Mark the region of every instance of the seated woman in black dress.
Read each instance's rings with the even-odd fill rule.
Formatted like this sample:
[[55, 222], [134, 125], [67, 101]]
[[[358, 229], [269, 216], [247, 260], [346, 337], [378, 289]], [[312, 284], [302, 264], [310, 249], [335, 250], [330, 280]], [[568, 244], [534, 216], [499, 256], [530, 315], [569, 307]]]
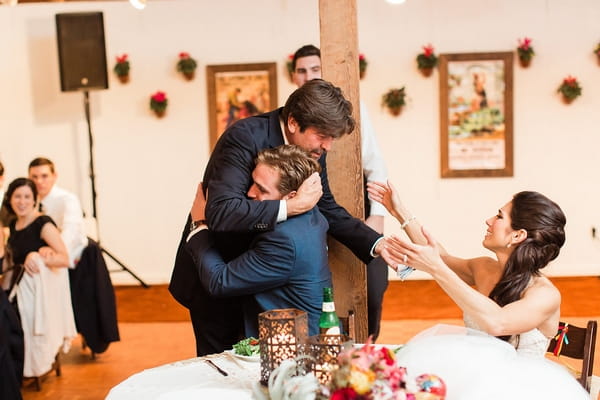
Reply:
[[34, 183], [26, 178], [18, 178], [9, 185], [2, 207], [8, 212], [10, 220], [7, 247], [11, 260], [4, 260], [4, 270], [11, 264], [23, 267], [25, 272], [16, 286], [16, 297], [24, 334], [25, 351], [24, 370], [24, 377], [35, 377], [40, 376], [51, 370], [54, 359], [60, 348], [67, 351], [76, 332], [73, 316], [68, 277], [68, 254], [59, 232], [52, 219], [38, 211], [37, 189]]

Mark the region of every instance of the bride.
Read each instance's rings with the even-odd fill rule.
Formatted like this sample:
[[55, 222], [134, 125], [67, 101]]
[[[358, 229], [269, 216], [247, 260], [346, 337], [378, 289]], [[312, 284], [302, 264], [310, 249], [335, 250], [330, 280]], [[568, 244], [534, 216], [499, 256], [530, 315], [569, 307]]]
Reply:
[[[439, 364], [450, 365], [452, 358], [444, 354], [433, 355], [434, 343], [441, 343], [440, 351], [451, 348], [455, 351], [463, 346], [464, 354], [456, 354], [456, 364], [447, 369], [446, 374], [467, 376], [465, 366], [469, 364], [474, 373], [486, 373], [481, 364], [486, 364], [488, 371], [493, 357], [478, 347], [483, 341], [486, 351], [492, 347], [498, 350], [493, 375], [497, 375], [510, 359], [510, 368], [514, 369], [516, 361], [544, 365], [542, 373], [547, 374], [545, 355], [551, 338], [557, 333], [561, 300], [560, 291], [539, 271], [557, 257], [565, 239], [564, 229], [566, 218], [558, 205], [540, 193], [529, 191], [519, 192], [492, 217], [485, 221], [487, 228], [483, 242], [484, 247], [494, 253], [494, 257], [461, 258], [451, 255], [419, 223], [400, 200], [391, 184], [368, 183], [368, 191], [371, 198], [382, 203], [399, 222], [412, 242], [394, 236], [387, 238], [383, 257], [395, 269], [404, 265], [429, 273], [463, 311], [466, 329], [459, 335], [454, 331], [445, 335], [433, 335], [423, 334], [409, 343], [406, 349], [413, 353], [419, 345], [432, 357], [414, 356], [421, 360], [435, 360]], [[567, 375], [569, 394], [585, 392], [576, 381]], [[517, 378], [513, 376], [510, 382], [516, 385]], [[467, 398], [461, 388], [461, 399]], [[472, 333], [481, 331], [488, 335]], [[453, 391], [449, 384], [449, 394]], [[554, 370], [555, 365], [547, 367]], [[470, 362], [477, 359], [482, 362]]]

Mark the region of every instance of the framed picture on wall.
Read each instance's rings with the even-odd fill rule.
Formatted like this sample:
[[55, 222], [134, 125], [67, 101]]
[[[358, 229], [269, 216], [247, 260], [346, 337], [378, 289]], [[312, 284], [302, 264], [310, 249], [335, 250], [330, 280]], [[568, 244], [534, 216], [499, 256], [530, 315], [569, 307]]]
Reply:
[[207, 80], [210, 139], [211, 150], [225, 129], [237, 120], [269, 111], [277, 107], [277, 86], [276, 63], [255, 63], [249, 64], [207, 65]]
[[513, 73], [513, 52], [496, 52], [492, 53], [442, 54], [439, 58], [440, 94], [440, 130], [441, 178], [460, 177], [504, 177], [513, 176], [513, 100], [512, 95]]

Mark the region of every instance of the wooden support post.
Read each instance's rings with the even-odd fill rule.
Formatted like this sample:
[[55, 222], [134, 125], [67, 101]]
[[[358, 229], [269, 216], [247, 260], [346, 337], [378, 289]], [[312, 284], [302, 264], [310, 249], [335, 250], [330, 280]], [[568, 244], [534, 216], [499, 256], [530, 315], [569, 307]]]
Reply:
[[[319, 0], [320, 20], [320, 38], [323, 78], [333, 83], [341, 88], [346, 98], [352, 102], [356, 123], [356, 131], [335, 142], [332, 150], [327, 156], [328, 176], [332, 191], [338, 203], [347, 209], [353, 216], [363, 219], [364, 211], [363, 176], [361, 162], [359, 99], [358, 84], [359, 80], [356, 5], [356, 0]], [[353, 253], [338, 242], [330, 238], [329, 243], [329, 260], [333, 275], [336, 310], [340, 316], [346, 316], [349, 310], [354, 310], [356, 317], [356, 342], [364, 342], [368, 334], [367, 301], [366, 294], [366, 272], [365, 265], [353, 255]]]

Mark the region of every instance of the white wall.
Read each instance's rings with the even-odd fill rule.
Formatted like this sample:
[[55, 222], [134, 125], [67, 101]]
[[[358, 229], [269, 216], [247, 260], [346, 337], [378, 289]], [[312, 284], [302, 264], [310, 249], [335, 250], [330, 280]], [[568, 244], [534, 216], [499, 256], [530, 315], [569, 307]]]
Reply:
[[[600, 241], [591, 239], [591, 226], [600, 227], [598, 173], [600, 69], [591, 52], [600, 39], [600, 4], [595, 0], [528, 0], [453, 1], [409, 0], [402, 6], [392, 6], [381, 0], [358, 0], [360, 49], [370, 61], [366, 77], [361, 83], [361, 96], [367, 104], [392, 178], [413, 211], [453, 253], [470, 257], [483, 253], [480, 243], [486, 228], [482, 222], [520, 190], [539, 190], [561, 204], [568, 218], [567, 242], [559, 259], [547, 270], [550, 275], [600, 275]], [[7, 181], [25, 174], [28, 161], [41, 154], [56, 161], [61, 185], [80, 194], [86, 213], [91, 214], [87, 130], [83, 110], [83, 94], [61, 92], [53, 15], [59, 12], [102, 11], [104, 15], [108, 66], [112, 70], [115, 55], [128, 52], [131, 60], [131, 83], [122, 86], [110, 72], [110, 90], [91, 92], [92, 122], [101, 243], [149, 283], [167, 283], [182, 226], [208, 157], [208, 125], [205, 74], [205, 65], [277, 61], [280, 104], [294, 88], [285, 75], [285, 58], [300, 45], [319, 42], [318, 0], [268, 0], [242, 1], [152, 0], [144, 11], [135, 10], [125, 2], [82, 2], [0, 6], [0, 158], [7, 168]], [[414, 60], [422, 45], [432, 43], [438, 53], [515, 50], [518, 37], [531, 36], [537, 54], [529, 70], [515, 66], [514, 93], [515, 174], [514, 178], [439, 179], [438, 75], [426, 79], [417, 72]], [[380, 108], [381, 95], [390, 88], [405, 85], [411, 100], [399, 118], [392, 117]], [[583, 86], [583, 96], [567, 107], [554, 94], [559, 83], [568, 73], [577, 76]], [[195, 81], [185, 82], [174, 69], [179, 51], [188, 51], [199, 63]], [[166, 118], [156, 119], [148, 109], [149, 96], [157, 90], [166, 91], [170, 102]], [[114, 283], [135, 283], [127, 273], [112, 274]], [[385, 222], [389, 233], [399, 233], [398, 224], [391, 219]]]

